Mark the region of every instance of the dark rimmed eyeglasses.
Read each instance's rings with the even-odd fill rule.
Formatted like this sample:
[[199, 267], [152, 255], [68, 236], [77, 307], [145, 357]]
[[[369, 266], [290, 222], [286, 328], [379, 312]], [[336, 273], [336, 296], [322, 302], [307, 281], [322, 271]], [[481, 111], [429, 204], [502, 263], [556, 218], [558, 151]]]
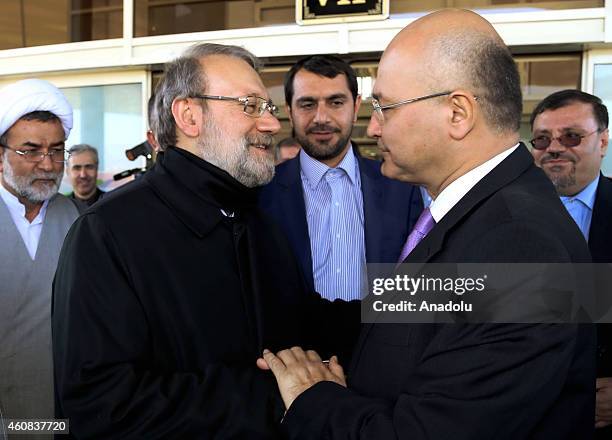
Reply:
[[261, 97], [255, 96], [234, 97], [210, 95], [198, 95], [193, 95], [193, 98], [204, 99], [227, 101], [232, 101], [237, 102], [243, 105], [243, 111], [246, 115], [257, 118], [262, 117], [266, 110], [270, 112], [273, 116], [277, 115], [279, 111], [277, 106], [270, 100], [267, 100]]
[[22, 150], [7, 146], [7, 145], [0, 144], [0, 146], [12, 151], [22, 157], [25, 161], [34, 163], [38, 163], [43, 161], [46, 156], [49, 156], [52, 162], [60, 163], [65, 161], [69, 158], [69, 153], [64, 149], [52, 149], [48, 152], [44, 152], [37, 150]]
[[598, 129], [590, 133], [582, 135], [577, 133], [571, 132], [564, 133], [560, 136], [556, 137], [543, 136], [539, 136], [529, 141], [533, 148], [538, 150], [542, 150], [547, 149], [551, 145], [552, 141], [556, 140], [559, 144], [567, 148], [571, 148], [579, 146], [581, 143], [583, 138], [593, 135], [593, 134], [602, 131]]
[[379, 101], [375, 98], [371, 99], [372, 106], [375, 114], [380, 123], [384, 123], [384, 115], [383, 111], [401, 106], [407, 104], [429, 99], [442, 96], [450, 95], [453, 91], [445, 91], [447, 92], [442, 92], [409, 99], [404, 100], [394, 103], [381, 106]]

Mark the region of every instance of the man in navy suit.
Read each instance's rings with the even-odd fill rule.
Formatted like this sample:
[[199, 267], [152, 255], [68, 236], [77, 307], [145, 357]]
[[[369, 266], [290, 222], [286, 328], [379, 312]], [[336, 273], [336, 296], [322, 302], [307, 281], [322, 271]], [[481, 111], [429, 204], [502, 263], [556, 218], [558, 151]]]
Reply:
[[[460, 264], [464, 263], [495, 264], [552, 262], [561, 263], [590, 261], [587, 243], [559, 200], [549, 179], [534, 165], [532, 155], [518, 139], [522, 108], [520, 78], [513, 57], [491, 24], [473, 12], [453, 9], [439, 11], [413, 21], [394, 38], [381, 57], [372, 100], [373, 112], [367, 133], [378, 140], [384, 159], [382, 171], [386, 176], [426, 186], [434, 201], [422, 212], [407, 242], [405, 262], [417, 266], [432, 263]], [[543, 289], [548, 288], [546, 276], [529, 280], [512, 277], [513, 291], [501, 291], [499, 299], [510, 307], [487, 312], [501, 313], [501, 321], [409, 324], [379, 320], [364, 324], [346, 376], [335, 358], [324, 364], [315, 352], [294, 347], [275, 354], [265, 350], [258, 366], [272, 368], [287, 408], [282, 424], [291, 439], [364, 440], [439, 440], [561, 440], [592, 438], [595, 415], [595, 329], [589, 325], [503, 320], [506, 311], [524, 309], [523, 294], [533, 280]]]
[[[580, 229], [588, 243], [594, 263], [612, 263], [612, 232], [610, 225], [612, 218], [612, 180], [602, 175], [600, 170], [602, 161], [606, 153], [609, 139], [608, 126], [608, 111], [600, 98], [584, 92], [570, 89], [553, 93], [538, 104], [531, 115], [533, 155], [537, 165], [541, 167], [554, 184], [562, 202]], [[596, 439], [612, 439], [612, 332], [610, 324], [599, 324], [597, 328], [598, 338], [598, 372], [596, 402]]]
[[423, 206], [418, 189], [410, 184], [393, 181], [381, 175], [379, 162], [360, 157], [350, 138], [361, 101], [358, 90], [355, 72], [346, 62], [334, 56], [316, 55], [301, 59], [291, 68], [285, 79], [285, 96], [290, 120], [297, 140], [303, 148], [298, 156], [278, 166], [274, 180], [264, 188], [260, 197], [260, 206], [274, 218], [285, 231], [300, 262], [308, 284], [325, 298], [350, 300], [363, 298], [367, 285], [366, 262], [379, 263], [395, 263], [399, 257], [402, 245]]

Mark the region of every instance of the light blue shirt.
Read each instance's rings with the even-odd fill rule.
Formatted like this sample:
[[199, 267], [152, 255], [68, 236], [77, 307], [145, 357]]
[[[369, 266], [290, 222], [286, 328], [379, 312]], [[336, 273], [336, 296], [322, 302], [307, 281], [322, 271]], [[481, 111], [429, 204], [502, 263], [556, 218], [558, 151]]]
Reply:
[[425, 187], [421, 186], [419, 186], [420, 193], [422, 198], [424, 208], [428, 208], [431, 204], [432, 202], [432, 198], [427, 191]]
[[581, 191], [577, 194], [573, 196], [559, 196], [562, 202], [567, 210], [578, 226], [586, 240], [588, 241], [589, 237], [589, 231], [592, 217], [592, 213], [595, 200], [597, 187], [599, 180], [599, 175]]
[[310, 241], [315, 289], [322, 297], [332, 300], [338, 298], [346, 300], [359, 299], [366, 295], [367, 277], [365, 251], [363, 200], [358, 162], [351, 147], [348, 152], [336, 168], [331, 168], [307, 155], [302, 149], [300, 153], [301, 176]]

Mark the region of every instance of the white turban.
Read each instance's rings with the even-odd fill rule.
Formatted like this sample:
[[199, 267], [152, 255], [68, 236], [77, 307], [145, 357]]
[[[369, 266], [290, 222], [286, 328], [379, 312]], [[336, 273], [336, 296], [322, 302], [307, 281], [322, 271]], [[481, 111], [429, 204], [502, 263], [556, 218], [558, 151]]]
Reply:
[[0, 135], [4, 134], [9, 128], [23, 116], [31, 112], [38, 111], [47, 111], [52, 113], [60, 119], [65, 133], [66, 138], [68, 138], [73, 122], [73, 114], [71, 105], [61, 91], [56, 87], [47, 81], [36, 79], [26, 79], [6, 86], [0, 90]]

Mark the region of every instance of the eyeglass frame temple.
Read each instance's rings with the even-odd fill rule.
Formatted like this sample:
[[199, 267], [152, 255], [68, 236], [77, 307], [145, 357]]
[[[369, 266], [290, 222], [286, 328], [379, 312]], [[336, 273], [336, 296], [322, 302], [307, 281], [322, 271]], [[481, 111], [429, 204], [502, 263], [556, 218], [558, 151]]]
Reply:
[[376, 110], [384, 110], [393, 108], [410, 103], [416, 102], [437, 97], [444, 96], [448, 95], [452, 93], [452, 91], [448, 91], [446, 92], [441, 92], [433, 94], [415, 98], [413, 98], [382, 106], [380, 104], [377, 99], [376, 101], [378, 104], [378, 109], [375, 105], [374, 108]]

